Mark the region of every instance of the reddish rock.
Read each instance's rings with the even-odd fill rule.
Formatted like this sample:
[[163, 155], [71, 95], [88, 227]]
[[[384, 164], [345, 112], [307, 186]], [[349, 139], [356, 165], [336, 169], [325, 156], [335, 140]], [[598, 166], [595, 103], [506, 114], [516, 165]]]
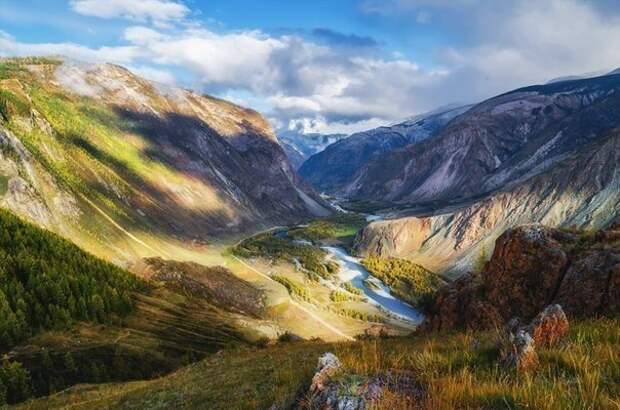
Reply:
[[552, 346], [568, 334], [569, 328], [569, 322], [561, 306], [556, 304], [547, 307], [540, 313], [536, 316], [527, 328], [527, 332], [530, 334], [534, 341], [536, 346]]
[[[566, 315], [589, 317], [620, 314], [620, 238], [617, 231], [590, 232], [564, 231], [537, 225], [529, 225], [508, 230], [498, 238], [493, 255], [480, 275], [467, 275], [440, 290], [434, 306], [429, 312], [421, 330], [448, 330], [457, 328], [476, 329], [492, 329], [514, 317], [521, 317], [529, 321], [550, 304], [560, 304]], [[560, 326], [561, 320], [553, 325]]]
[[531, 318], [550, 302], [557, 285], [561, 279], [568, 264], [568, 258], [558, 240], [559, 232], [555, 230], [551, 230], [539, 225], [529, 225], [508, 230], [498, 238], [492, 258], [485, 268], [483, 275], [484, 286], [486, 291], [486, 297], [491, 304], [495, 306], [503, 318], [510, 318], [516, 316]]

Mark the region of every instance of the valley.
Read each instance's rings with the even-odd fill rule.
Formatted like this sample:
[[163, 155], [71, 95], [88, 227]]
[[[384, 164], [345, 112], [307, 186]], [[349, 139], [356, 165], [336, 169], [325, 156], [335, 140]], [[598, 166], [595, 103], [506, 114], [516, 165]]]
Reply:
[[524, 408], [559, 409], [612, 409], [618, 407], [620, 378], [620, 74], [616, 71], [517, 88], [472, 104], [455, 104], [358, 133], [302, 133], [301, 129], [330, 128], [319, 122], [282, 124], [277, 135], [269, 119], [256, 111], [203, 93], [146, 79], [119, 65], [51, 57], [0, 57], [0, 355], [0, 404], [20, 408], [95, 408], [384, 409]]

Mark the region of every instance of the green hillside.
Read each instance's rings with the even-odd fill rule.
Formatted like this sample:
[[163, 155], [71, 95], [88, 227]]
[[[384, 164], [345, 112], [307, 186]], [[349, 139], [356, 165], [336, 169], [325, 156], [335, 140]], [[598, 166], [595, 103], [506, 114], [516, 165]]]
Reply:
[[89, 321], [99, 323], [109, 323], [132, 312], [133, 304], [130, 294], [134, 291], [144, 291], [148, 288], [143, 281], [111, 264], [86, 253], [73, 244], [52, 233], [43, 230], [20, 220], [6, 211], [0, 209], [0, 351], [5, 351], [26, 338], [44, 330], [63, 330], [76, 321]]

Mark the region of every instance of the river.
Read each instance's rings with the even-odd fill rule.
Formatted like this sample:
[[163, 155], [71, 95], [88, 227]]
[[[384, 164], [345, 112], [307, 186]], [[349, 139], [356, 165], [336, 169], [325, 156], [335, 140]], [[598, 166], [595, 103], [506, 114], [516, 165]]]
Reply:
[[[330, 253], [341, 265], [339, 276], [341, 281], [346, 282], [350, 281], [357, 288], [361, 290], [370, 302], [380, 306], [387, 311], [396, 316], [402, 319], [415, 324], [421, 323], [423, 319], [423, 314], [414, 307], [391, 295], [389, 288], [382, 282], [378, 279], [372, 276], [364, 267], [358, 259], [348, 254], [343, 248], [337, 247], [323, 247], [323, 249]], [[371, 281], [374, 286], [370, 287], [366, 285], [365, 280]]]

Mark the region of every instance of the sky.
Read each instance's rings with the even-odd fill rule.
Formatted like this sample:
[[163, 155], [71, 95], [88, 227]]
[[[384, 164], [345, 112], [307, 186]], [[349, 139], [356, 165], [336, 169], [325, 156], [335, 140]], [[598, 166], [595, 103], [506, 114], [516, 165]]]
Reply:
[[0, 0], [0, 56], [41, 55], [61, 55], [84, 62], [106, 62], [120, 64], [152, 80], [195, 90], [251, 107], [264, 114], [278, 131], [295, 130], [304, 133], [351, 133], [395, 122], [447, 105], [472, 103], [518, 87], [545, 82], [563, 76], [605, 72], [620, 67], [620, 3], [616, 0]]

